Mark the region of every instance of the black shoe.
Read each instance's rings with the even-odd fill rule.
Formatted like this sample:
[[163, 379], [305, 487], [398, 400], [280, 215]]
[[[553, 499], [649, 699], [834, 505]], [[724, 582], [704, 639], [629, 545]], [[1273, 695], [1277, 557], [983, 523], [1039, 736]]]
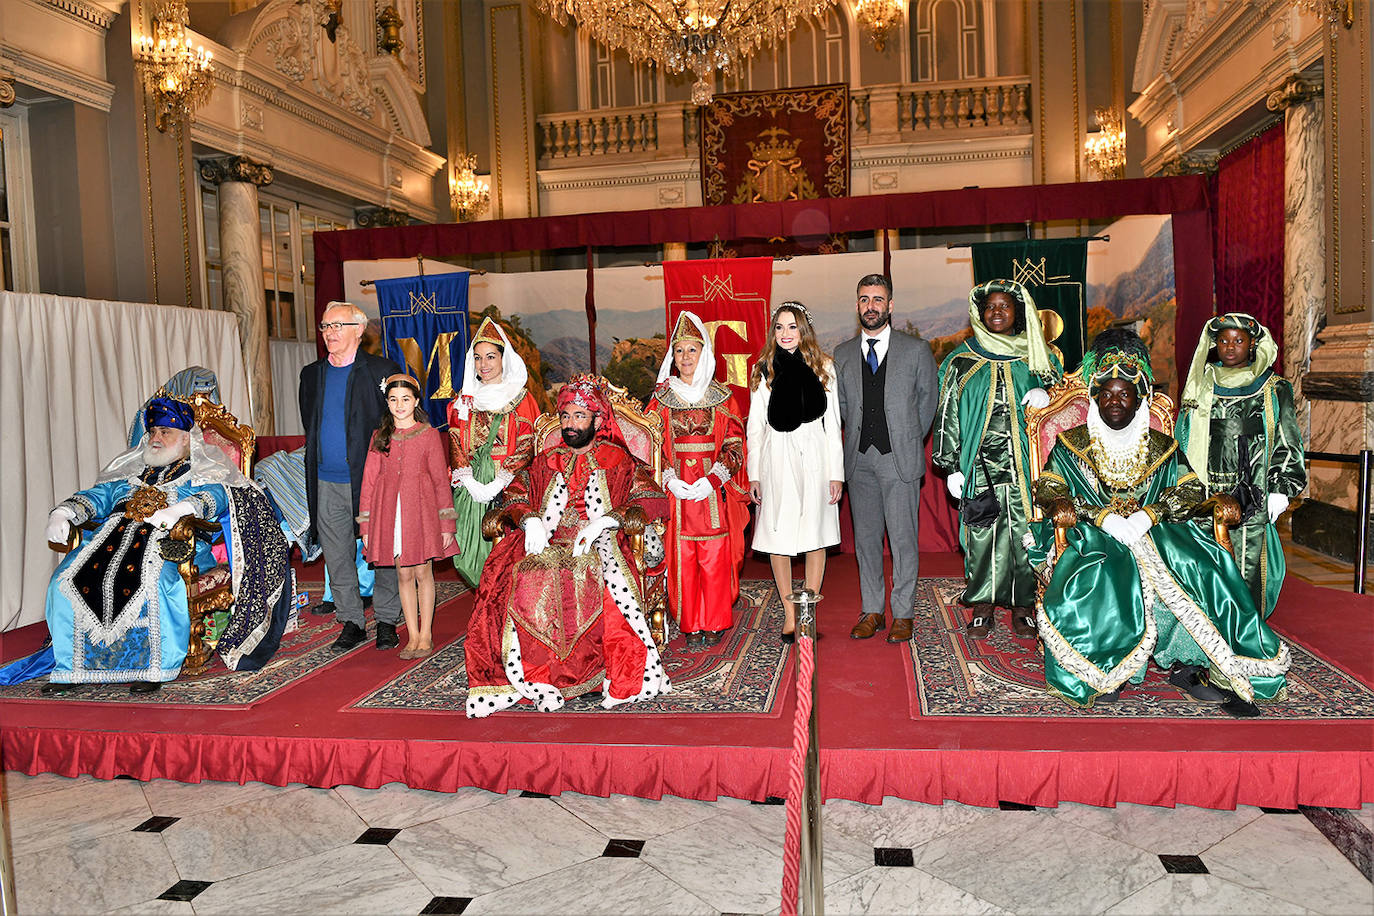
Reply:
[[41, 686], [40, 693], [43, 695], [61, 695], [78, 689], [81, 685], [69, 683], [64, 683], [50, 682]]
[[396, 648], [399, 644], [399, 640], [396, 631], [396, 625], [379, 622], [376, 628], [376, 648], [380, 650], [387, 650]]
[[331, 646], [332, 651], [343, 652], [352, 650], [362, 644], [366, 638], [365, 629], [351, 622], [346, 622], [343, 626], [342, 631]]
[[1252, 718], [1261, 716], [1261, 711], [1258, 706], [1241, 698], [1231, 692], [1221, 705], [1221, 709], [1229, 715], [1236, 718]]
[[1204, 669], [1200, 666], [1189, 665], [1170, 672], [1168, 677], [1169, 683], [1184, 690], [1192, 697], [1200, 701], [1211, 703], [1222, 703], [1227, 700], [1227, 695], [1207, 682]]
[[1096, 697], [1096, 702], [1100, 702], [1110, 704], [1118, 701], [1121, 694], [1121, 688], [1120, 687], [1110, 692], [1101, 694]]
[[160, 691], [163, 683], [154, 681], [136, 681], [129, 684], [129, 694], [142, 694]]
[[726, 631], [723, 630], [719, 631], [704, 631], [701, 633], [703, 646], [708, 648], [717, 645], [721, 642]]
[[705, 633], [700, 631], [695, 631], [686, 634], [685, 640], [687, 652], [695, 652], [703, 650], [706, 646]]
[[322, 601], [308, 608], [311, 613], [318, 616], [329, 616], [335, 614], [336, 610], [336, 604], [332, 601]]
[[782, 631], [779, 635], [780, 642], [784, 644], [794, 644], [796, 639], [795, 631], [790, 632]]

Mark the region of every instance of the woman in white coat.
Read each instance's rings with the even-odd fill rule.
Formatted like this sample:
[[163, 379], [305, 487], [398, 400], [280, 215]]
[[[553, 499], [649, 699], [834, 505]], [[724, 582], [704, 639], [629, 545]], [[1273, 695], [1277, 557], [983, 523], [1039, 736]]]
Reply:
[[771, 336], [752, 371], [746, 454], [752, 500], [758, 505], [752, 549], [770, 554], [771, 568], [785, 607], [785, 621], [781, 637], [785, 643], [795, 640], [795, 608], [787, 596], [792, 592], [792, 557], [805, 554], [805, 587], [819, 593], [824, 573], [827, 547], [840, 543], [838, 505], [844, 480], [842, 442], [833, 363], [819, 347], [809, 313], [800, 302], [784, 302], [774, 310]]

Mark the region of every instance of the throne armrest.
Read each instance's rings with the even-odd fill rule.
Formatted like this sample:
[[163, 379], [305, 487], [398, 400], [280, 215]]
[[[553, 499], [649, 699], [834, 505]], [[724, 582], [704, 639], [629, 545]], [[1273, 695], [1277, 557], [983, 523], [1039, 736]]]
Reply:
[[1229, 528], [1238, 525], [1242, 519], [1239, 504], [1235, 498], [1226, 494], [1217, 494], [1200, 503], [1194, 511], [1194, 515], [1203, 517], [1211, 513], [1214, 539], [1229, 553], [1233, 552]]
[[501, 536], [504, 527], [510, 527], [513, 531], [517, 526], [517, 520], [512, 516], [507, 506], [491, 508], [484, 514], [481, 529], [483, 538], [490, 541], [494, 541]]
[[1067, 548], [1067, 531], [1077, 523], [1078, 519], [1072, 500], [1065, 498], [1059, 498], [1052, 501], [1047, 507], [1054, 526], [1054, 550], [1056, 558]]

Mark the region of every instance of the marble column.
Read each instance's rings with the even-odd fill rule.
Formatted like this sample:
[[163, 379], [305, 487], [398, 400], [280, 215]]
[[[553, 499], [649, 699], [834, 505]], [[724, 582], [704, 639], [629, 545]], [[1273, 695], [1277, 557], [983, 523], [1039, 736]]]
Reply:
[[1303, 390], [1303, 381], [1308, 372], [1315, 338], [1324, 321], [1327, 293], [1326, 258], [1325, 118], [1321, 83], [1294, 77], [1269, 95], [1266, 104], [1270, 110], [1285, 112], [1285, 193], [1283, 373], [1294, 387], [1299, 424], [1306, 440], [1312, 441], [1311, 406]]
[[271, 167], [244, 157], [227, 157], [201, 162], [200, 173], [203, 178], [218, 185], [220, 246], [223, 271], [223, 291], [226, 308], [237, 315], [246, 374], [253, 411], [253, 426], [258, 435], [274, 435], [273, 387], [268, 342], [267, 317], [264, 289], [258, 187], [270, 184], [273, 178]]
[[666, 261], [675, 260], [688, 260], [687, 244], [683, 242], [665, 242], [663, 245], [663, 251], [662, 260]]

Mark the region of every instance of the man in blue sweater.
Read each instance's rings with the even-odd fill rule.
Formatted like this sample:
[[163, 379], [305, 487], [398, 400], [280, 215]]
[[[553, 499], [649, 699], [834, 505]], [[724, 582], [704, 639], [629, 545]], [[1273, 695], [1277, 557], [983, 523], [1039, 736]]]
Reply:
[[[344, 626], [333, 647], [337, 651], [348, 651], [365, 641], [364, 616], [355, 561], [360, 489], [370, 438], [388, 408], [379, 383], [402, 370], [394, 362], [359, 349], [368, 318], [362, 310], [348, 302], [332, 302], [325, 312], [319, 328], [328, 355], [301, 369], [299, 396], [302, 422], [306, 432], [306, 487], [311, 527], [324, 553], [338, 619]], [[389, 649], [398, 646], [396, 627], [401, 615], [395, 567], [377, 567], [373, 595], [377, 623], [376, 648]]]

